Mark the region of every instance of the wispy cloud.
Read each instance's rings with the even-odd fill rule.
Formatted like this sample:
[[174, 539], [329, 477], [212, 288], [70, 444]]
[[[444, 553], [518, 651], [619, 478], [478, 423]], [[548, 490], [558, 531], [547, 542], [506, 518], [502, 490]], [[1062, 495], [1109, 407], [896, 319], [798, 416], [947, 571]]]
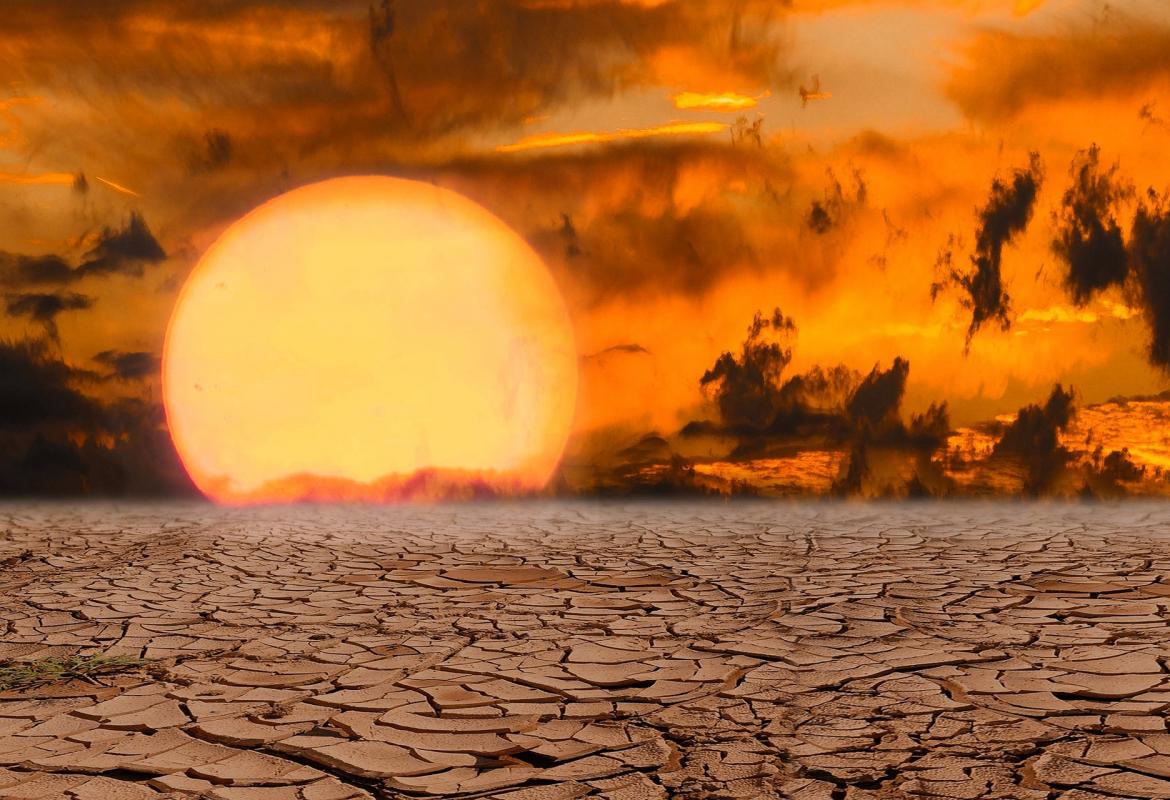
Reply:
[[621, 129], [610, 131], [584, 131], [568, 133], [547, 133], [528, 136], [514, 143], [503, 145], [496, 148], [498, 152], [507, 153], [527, 150], [596, 144], [603, 144], [621, 141], [659, 137], [682, 136], [699, 136], [723, 133], [730, 129], [729, 124], [712, 122], [674, 122], [663, 125], [645, 128]]
[[675, 107], [680, 110], [692, 110], [722, 112], [736, 112], [758, 107], [760, 97], [745, 95], [733, 92], [710, 93], [694, 92], [687, 91], [674, 95], [672, 101]]

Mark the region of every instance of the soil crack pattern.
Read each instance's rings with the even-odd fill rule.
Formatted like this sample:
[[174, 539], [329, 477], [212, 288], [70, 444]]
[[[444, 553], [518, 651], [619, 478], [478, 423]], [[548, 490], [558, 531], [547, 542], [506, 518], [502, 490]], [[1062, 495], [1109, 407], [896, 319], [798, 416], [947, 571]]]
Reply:
[[99, 800], [172, 797], [226, 800], [336, 800], [445, 797], [551, 800], [578, 798], [792, 798], [796, 800], [907, 798], [1066, 800], [1170, 797], [1170, 506], [994, 503], [880, 504], [606, 503], [473, 504], [409, 508], [279, 508], [239, 511], [196, 505], [8, 505], [0, 507], [0, 660], [13, 675], [63, 660], [127, 666], [24, 683], [0, 691], [0, 798]]

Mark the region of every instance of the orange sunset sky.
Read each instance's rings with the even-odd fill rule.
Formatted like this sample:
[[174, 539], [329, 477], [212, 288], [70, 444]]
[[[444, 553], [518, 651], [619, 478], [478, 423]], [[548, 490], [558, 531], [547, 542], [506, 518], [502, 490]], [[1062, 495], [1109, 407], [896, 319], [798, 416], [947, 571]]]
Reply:
[[169, 445], [160, 408], [159, 363], [167, 323], [184, 278], [226, 227], [258, 204], [292, 188], [333, 176], [375, 174], [426, 180], [466, 196], [502, 219], [542, 257], [566, 301], [579, 354], [579, 390], [566, 453], [550, 493], [682, 492], [899, 495], [1163, 493], [1170, 459], [1170, 344], [1170, 215], [1161, 199], [1170, 183], [1170, 8], [1163, 0], [401, 0], [394, 2], [219, 0], [14, 0], [0, 33], [0, 223], [0, 435], [8, 444], [0, 485], [7, 493], [189, 492]]

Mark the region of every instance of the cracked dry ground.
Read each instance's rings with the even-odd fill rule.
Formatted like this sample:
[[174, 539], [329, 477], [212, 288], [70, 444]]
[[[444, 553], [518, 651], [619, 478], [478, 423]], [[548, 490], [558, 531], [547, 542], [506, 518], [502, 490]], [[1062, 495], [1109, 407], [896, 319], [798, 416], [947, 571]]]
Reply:
[[0, 660], [27, 661], [84, 653], [129, 654], [154, 661], [147, 670], [0, 694], [0, 798], [221, 798], [225, 800], [308, 800], [456, 796], [538, 800], [585, 797], [626, 798], [1170, 798], [1170, 672], [1170, 506], [718, 504], [648, 505], [531, 504], [393, 509], [277, 509], [243, 512], [196, 506], [8, 506], [0, 508], [3, 622]]

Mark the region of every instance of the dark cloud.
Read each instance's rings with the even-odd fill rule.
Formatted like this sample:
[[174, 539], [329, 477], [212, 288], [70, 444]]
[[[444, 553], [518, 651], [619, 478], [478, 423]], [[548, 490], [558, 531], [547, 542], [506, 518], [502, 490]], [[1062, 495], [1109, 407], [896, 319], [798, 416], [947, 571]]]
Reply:
[[4, 252], [0, 251], [0, 285], [11, 287], [25, 287], [64, 284], [76, 280], [75, 270], [67, 261], [56, 255], [33, 256]]
[[1111, 287], [1121, 287], [1131, 303], [1140, 307], [1149, 329], [1147, 356], [1152, 365], [1170, 372], [1170, 216], [1164, 196], [1152, 188], [1138, 201], [1127, 243], [1118, 220], [1119, 205], [1133, 197], [1133, 183], [1120, 175], [1117, 163], [1105, 170], [1101, 169], [1099, 149], [1094, 146], [1076, 156], [1071, 169], [1073, 183], [1065, 193], [1058, 219], [1058, 236], [1052, 247], [1068, 269], [1063, 283], [1074, 302], [1082, 306], [1098, 292]]
[[52, 357], [45, 345], [30, 341], [14, 342], [0, 341], [0, 429], [8, 431], [29, 429], [38, 426], [53, 426], [60, 425], [87, 430], [93, 429], [100, 419], [100, 407], [74, 386], [78, 376], [75, 371], [59, 359]]
[[1004, 286], [1002, 272], [1002, 256], [1004, 247], [1026, 228], [1032, 217], [1036, 201], [1043, 179], [1043, 171], [1038, 153], [1031, 153], [1029, 167], [1015, 170], [1009, 182], [994, 178], [987, 204], [978, 211], [974, 253], [970, 256], [971, 270], [961, 270], [954, 265], [953, 244], [948, 247], [939, 258], [939, 266], [944, 273], [942, 278], [932, 286], [932, 296], [936, 296], [950, 284], [963, 292], [962, 303], [973, 313], [967, 334], [968, 345], [975, 334], [988, 322], [996, 322], [1005, 330], [1010, 327], [1010, 298]]
[[[94, 13], [92, 5], [66, 1], [5, 13], [0, 52], [8, 80], [88, 102], [92, 125], [54, 131], [54, 148], [92, 151], [99, 144], [126, 163], [123, 144], [128, 134], [161, 162], [175, 137], [190, 131], [192, 118], [212, 121], [231, 133], [231, 166], [278, 170], [285, 164], [304, 165], [305, 170], [384, 169], [386, 164], [448, 155], [469, 133], [511, 131], [533, 118], [640, 87], [674, 88], [713, 81], [761, 92], [791, 83], [783, 5], [766, 0], [665, 0], [661, 2], [533, 2], [529, 0], [331, 1], [276, 3], [248, 0], [201, 3], [183, 0], [165, 6], [115, 0]], [[158, 114], [158, 100], [165, 100], [168, 114]]]
[[730, 428], [742, 430], [761, 430], [770, 424], [778, 409], [781, 388], [780, 380], [792, 357], [791, 339], [796, 333], [795, 323], [777, 308], [768, 316], [757, 313], [748, 329], [748, 334], [738, 355], [725, 351], [700, 378], [700, 387], [711, 388], [723, 423]]
[[1138, 464], [1133, 460], [1128, 448], [1113, 450], [1106, 454], [1103, 447], [1098, 446], [1092, 454], [1084, 469], [1084, 483], [1081, 490], [1083, 496], [1099, 498], [1114, 498], [1124, 496], [1130, 493], [1131, 489], [1140, 487], [1147, 479], [1148, 471], [1146, 467]]
[[[791, 343], [797, 332], [796, 324], [777, 308], [768, 316], [757, 313], [738, 354], [724, 351], [700, 379], [700, 386], [711, 395], [719, 421], [692, 422], [682, 432], [687, 435], [721, 434], [740, 438], [739, 456], [759, 450], [761, 443], [813, 435], [835, 444], [860, 436], [905, 446], [913, 437], [901, 419], [901, 406], [910, 369], [909, 361], [896, 356], [888, 370], [876, 365], [866, 376], [840, 365], [830, 368], [815, 366], [806, 372], [786, 378], [783, 374], [793, 358]], [[932, 408], [925, 417], [915, 418], [915, 435], [935, 430], [940, 420], [947, 429], [945, 406]]]
[[909, 362], [897, 356], [889, 370], [883, 371], [876, 365], [857, 388], [846, 406], [846, 411], [851, 419], [871, 428], [876, 428], [897, 422], [900, 418], [900, 409], [910, 368]]
[[992, 458], [1010, 458], [1022, 463], [1026, 470], [1023, 489], [1026, 493], [1036, 495], [1051, 491], [1071, 460], [1073, 455], [1060, 441], [1060, 434], [1067, 429], [1075, 413], [1075, 395], [1071, 388], [1067, 390], [1056, 384], [1044, 405], [1031, 404], [1020, 409], [1014, 421], [1005, 428], [993, 447]]
[[1049, 452], [1059, 447], [1058, 434], [1067, 428], [1075, 411], [1073, 390], [1065, 390], [1059, 383], [1054, 387], [1044, 406], [1032, 404], [1020, 409], [1014, 421], [1005, 428], [994, 447], [994, 454], [1026, 454], [1038, 452]]
[[105, 227], [98, 234], [78, 265], [74, 267], [64, 257], [56, 255], [31, 256], [0, 251], [0, 286], [25, 288], [68, 285], [88, 276], [119, 274], [142, 277], [145, 265], [163, 262], [168, 256], [139, 213], [132, 211], [123, 226], [115, 228]]
[[903, 421], [901, 409], [911, 365], [904, 358], [895, 358], [888, 370], [876, 365], [865, 377], [843, 366], [827, 369], [817, 366], [805, 373], [784, 379], [783, 373], [793, 359], [790, 343], [797, 326], [777, 309], [769, 316], [756, 314], [739, 353], [724, 352], [701, 378], [699, 384], [710, 392], [718, 419], [691, 422], [679, 432], [685, 438], [710, 436], [734, 439], [735, 444], [727, 458], [746, 462], [780, 452], [811, 450], [844, 451], [848, 454], [832, 490], [839, 494], [907, 494], [910, 480], [922, 491], [942, 492], [948, 487], [930, 457], [943, 445], [951, 429], [946, 405], [932, 405], [926, 413], [912, 417], [909, 426]]
[[1144, 315], [1150, 330], [1148, 354], [1151, 363], [1170, 372], [1170, 212], [1163, 197], [1152, 191], [1139, 205], [1132, 226], [1129, 249], [1131, 267], [1139, 292]]
[[1120, 450], [1113, 450], [1100, 459], [1100, 474], [1114, 483], [1141, 481], [1145, 476], [1146, 468], [1135, 463], [1127, 447]]
[[161, 361], [159, 357], [150, 352], [136, 351], [129, 352], [114, 350], [108, 350], [97, 353], [93, 358], [95, 362], [109, 369], [110, 377], [125, 381], [139, 380], [156, 375], [160, 369]]
[[953, 72], [946, 87], [949, 95], [969, 118], [995, 122], [1005, 121], [1039, 104], [1078, 98], [1098, 98], [1141, 91], [1170, 77], [1170, 28], [1165, 22], [1141, 18], [1117, 17], [1111, 21], [1090, 23], [1077, 30], [1048, 34], [1021, 34], [1006, 30], [986, 30], [967, 46], [967, 64]]
[[6, 308], [8, 315], [15, 317], [26, 317], [43, 326], [48, 336], [55, 341], [59, 341], [59, 334], [56, 322], [56, 317], [65, 311], [90, 309], [94, 302], [91, 297], [75, 293], [25, 293], [9, 295], [7, 299]]
[[927, 410], [921, 414], [912, 414], [907, 430], [909, 441], [915, 448], [925, 451], [934, 449], [944, 444], [952, 429], [947, 402], [931, 403]]
[[624, 443], [610, 445], [605, 456], [591, 454], [592, 478], [576, 483], [600, 494], [782, 494], [791, 489], [793, 479], [785, 470], [801, 468], [799, 459], [810, 454], [836, 453], [836, 476], [824, 475], [820, 491], [840, 496], [909, 497], [1003, 494], [1115, 496], [1133, 491], [1159, 491], [1124, 447], [1106, 454], [1100, 448], [1092, 454], [1063, 443], [1076, 414], [1075, 392], [1057, 384], [1044, 402], [1021, 407], [1012, 423], [990, 423], [980, 428], [994, 436], [994, 444], [986, 451], [967, 450], [956, 440], [946, 403], [932, 403], [923, 413], [904, 414], [903, 407], [911, 364], [900, 357], [863, 375], [842, 366], [830, 369], [816, 367], [794, 377], [784, 375], [792, 363], [796, 324], [779, 310], [755, 315], [739, 350], [723, 352], [699, 379], [710, 400], [711, 418], [690, 422], [672, 437], [654, 433], [624, 437]]
[[1116, 164], [1106, 170], [1101, 169], [1098, 147], [1094, 146], [1077, 156], [1071, 168], [1073, 183], [1064, 196], [1058, 220], [1058, 236], [1052, 247], [1068, 268], [1063, 284], [1075, 303], [1083, 305], [1098, 292], [1111, 287], [1121, 287], [1131, 303], [1140, 308], [1149, 329], [1147, 356], [1152, 365], [1170, 372], [1170, 217], [1165, 198], [1151, 187], [1138, 202], [1127, 242], [1118, 219], [1119, 206], [1134, 195], [1132, 183], [1120, 175]]
[[0, 495], [194, 495], [194, 490], [176, 455], [166, 429], [162, 409], [157, 403], [129, 397], [103, 403], [86, 394], [81, 387], [101, 377], [69, 365], [40, 342], [0, 342]]
[[121, 273], [141, 277], [145, 264], [157, 263], [166, 259], [167, 255], [148, 227], [141, 215], [133, 211], [122, 228], [104, 228], [78, 268], [80, 275]]
[[912, 415], [908, 426], [903, 420], [901, 408], [910, 369], [908, 361], [897, 356], [888, 371], [875, 366], [856, 388], [844, 408], [850, 432], [845, 443], [849, 451], [841, 471], [830, 489], [831, 493], [841, 496], [942, 496], [952, 492], [953, 483], [933, 460], [934, 453], [944, 446], [951, 430], [947, 404], [932, 404], [922, 415]]
[[1056, 216], [1057, 234], [1052, 246], [1054, 252], [1067, 267], [1064, 283], [1076, 305], [1085, 305], [1097, 292], [1110, 287], [1123, 285], [1128, 277], [1129, 265], [1123, 233], [1116, 216], [1118, 204], [1133, 195], [1133, 187], [1118, 176], [1119, 166], [1116, 162], [1107, 169], [1101, 169], [1099, 148], [1095, 144], [1086, 151], [1079, 153], [1070, 166], [1071, 184], [1063, 196], [1060, 209]]

